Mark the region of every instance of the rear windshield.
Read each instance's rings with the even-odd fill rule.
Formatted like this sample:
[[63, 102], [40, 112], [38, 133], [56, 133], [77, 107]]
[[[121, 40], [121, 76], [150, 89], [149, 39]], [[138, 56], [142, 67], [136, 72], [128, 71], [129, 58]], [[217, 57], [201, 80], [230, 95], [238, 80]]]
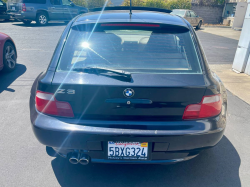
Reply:
[[100, 24], [96, 26], [92, 25], [82, 25], [74, 26], [71, 30], [61, 56], [57, 70], [58, 71], [73, 71], [74, 68], [97, 67], [128, 71], [132, 73], [191, 73], [201, 73], [201, 69], [190, 33], [186, 28], [179, 27], [177, 28], [168, 27], [164, 28], [162, 25], [144, 24]]

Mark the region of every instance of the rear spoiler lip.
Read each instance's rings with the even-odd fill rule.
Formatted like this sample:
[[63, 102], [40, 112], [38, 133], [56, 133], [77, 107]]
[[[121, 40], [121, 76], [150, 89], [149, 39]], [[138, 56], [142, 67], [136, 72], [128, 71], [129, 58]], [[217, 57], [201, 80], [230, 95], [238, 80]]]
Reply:
[[[135, 10], [149, 11], [162, 12], [167, 13], [171, 13], [172, 11], [173, 10], [158, 8], [146, 7], [132, 6], [131, 9], [132, 11]], [[114, 6], [112, 7], [105, 7], [104, 11], [115, 10], [130, 10], [130, 7], [128, 6]], [[101, 8], [95, 8], [89, 9], [89, 12], [93, 12], [102, 11], [103, 7], [99, 7]]]
[[[145, 24], [157, 24], [173, 26], [187, 28], [185, 29], [189, 30], [191, 29], [187, 26], [189, 25], [183, 24], [184, 25], [171, 21], [167, 21], [163, 22], [159, 20], [147, 20], [135, 19], [128, 22], [127, 19], [118, 19], [120, 20], [112, 19], [103, 19], [99, 21], [98, 20], [98, 24], [104, 24], [102, 23], [108, 24], [117, 23], [121, 23], [138, 24], [136, 23]], [[71, 27], [73, 27], [77, 25], [88, 24], [96, 24], [96, 20], [84, 20], [82, 21], [78, 21], [73, 23]]]

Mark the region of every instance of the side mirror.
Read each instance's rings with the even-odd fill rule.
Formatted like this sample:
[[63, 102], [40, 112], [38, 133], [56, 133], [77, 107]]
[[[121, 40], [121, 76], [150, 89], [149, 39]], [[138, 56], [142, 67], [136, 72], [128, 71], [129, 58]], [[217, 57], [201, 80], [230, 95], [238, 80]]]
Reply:
[[76, 5], [72, 2], [71, 1], [70, 6], [74, 7]]

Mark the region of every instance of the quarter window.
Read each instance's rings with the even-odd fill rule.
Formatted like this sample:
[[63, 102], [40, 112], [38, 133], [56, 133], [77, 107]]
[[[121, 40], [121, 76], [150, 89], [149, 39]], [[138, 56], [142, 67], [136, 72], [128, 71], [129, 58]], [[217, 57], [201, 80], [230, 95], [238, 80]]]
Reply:
[[197, 17], [196, 14], [192, 11], [190, 11], [191, 17]]
[[51, 4], [54, 5], [61, 5], [61, 4], [60, 0], [50, 0]]
[[69, 0], [62, 0], [62, 4], [65, 5], [70, 5], [71, 1]]
[[186, 16], [187, 17], [191, 17], [190, 11], [187, 11]]

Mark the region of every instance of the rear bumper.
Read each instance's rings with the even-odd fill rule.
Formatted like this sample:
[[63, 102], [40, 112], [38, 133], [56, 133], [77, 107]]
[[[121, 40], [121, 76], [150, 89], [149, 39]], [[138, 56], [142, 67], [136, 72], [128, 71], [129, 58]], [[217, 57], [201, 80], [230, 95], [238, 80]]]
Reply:
[[20, 20], [35, 20], [36, 16], [35, 13], [31, 12], [27, 12], [23, 13], [19, 12], [20, 13], [9, 12], [10, 16], [13, 18]]
[[25, 18], [26, 17], [21, 14], [12, 14], [11, 17], [13, 18], [22, 20], [25, 19]]
[[[47, 146], [52, 147], [59, 152], [66, 155], [74, 150], [78, 150], [86, 152], [91, 158], [91, 162], [108, 163], [159, 163], [163, 164], [173, 162], [178, 162], [190, 159], [196, 156], [200, 150], [215, 146], [220, 140], [222, 138], [226, 124], [226, 119], [221, 115], [214, 118], [204, 120], [194, 121], [164, 122], [133, 122], [127, 121], [123, 122], [119, 121], [78, 121], [79, 126], [74, 123], [69, 123], [74, 121], [67, 119], [51, 117], [40, 113], [35, 110], [33, 114], [31, 114], [31, 120], [34, 133], [38, 140], [43, 144]], [[149, 142], [149, 149], [148, 160], [144, 161], [112, 160], [108, 160], [107, 155], [107, 141], [138, 142]], [[138, 125], [149, 125], [160, 124], [165, 126], [167, 130], [146, 130], [130, 129], [110, 128], [100, 127], [100, 124], [104, 126], [111, 123], [119, 125], [125, 123], [131, 125], [135, 124], [138, 128]], [[155, 143], [167, 143], [168, 147], [164, 150], [158, 151], [154, 151]], [[171, 130], [174, 124], [177, 128], [175, 130]], [[94, 127], [95, 125], [99, 127]]]
[[[181, 162], [189, 160], [196, 157], [198, 155], [196, 151], [196, 154], [191, 154], [181, 158], [166, 158], [162, 157], [163, 158], [159, 160], [155, 159], [141, 161], [137, 161], [131, 160], [133, 161], [125, 160], [118, 160], [100, 159], [91, 159], [91, 162], [96, 163], [116, 164], [169, 164]], [[164, 154], [168, 155], [168, 153], [166, 153]], [[177, 157], [178, 157], [177, 155], [179, 154], [176, 154]]]
[[10, 19], [10, 15], [8, 14], [0, 14], [0, 19]]

